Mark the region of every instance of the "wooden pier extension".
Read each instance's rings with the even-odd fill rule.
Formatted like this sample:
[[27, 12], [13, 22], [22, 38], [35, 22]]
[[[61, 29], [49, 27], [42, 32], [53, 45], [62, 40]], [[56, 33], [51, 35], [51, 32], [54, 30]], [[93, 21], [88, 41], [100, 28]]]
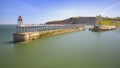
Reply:
[[14, 43], [23, 42], [31, 41], [36, 39], [44, 37], [49, 36], [60, 34], [69, 32], [80, 31], [85, 29], [84, 26], [85, 25], [77, 24], [48, 24], [50, 25], [46, 24], [35, 24], [31, 25], [27, 24], [20, 24], [22, 25], [17, 25], [17, 32], [13, 34], [13, 37]]

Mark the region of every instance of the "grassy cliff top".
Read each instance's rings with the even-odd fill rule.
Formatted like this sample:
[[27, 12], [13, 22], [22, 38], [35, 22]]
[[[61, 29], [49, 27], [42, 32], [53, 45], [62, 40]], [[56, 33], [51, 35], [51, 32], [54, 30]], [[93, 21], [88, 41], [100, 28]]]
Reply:
[[[102, 20], [101, 23], [103, 25], [111, 25], [120, 26], [120, 21], [108, 20]], [[98, 25], [98, 22], [97, 23]]]

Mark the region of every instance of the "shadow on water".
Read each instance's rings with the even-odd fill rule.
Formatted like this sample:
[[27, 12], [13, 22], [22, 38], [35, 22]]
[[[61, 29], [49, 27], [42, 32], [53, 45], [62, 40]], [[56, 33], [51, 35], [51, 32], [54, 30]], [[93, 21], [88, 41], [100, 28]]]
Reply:
[[10, 44], [14, 44], [14, 42], [12, 41], [7, 41], [9, 42], [5, 42], [2, 44], [8, 44], [6, 45]]

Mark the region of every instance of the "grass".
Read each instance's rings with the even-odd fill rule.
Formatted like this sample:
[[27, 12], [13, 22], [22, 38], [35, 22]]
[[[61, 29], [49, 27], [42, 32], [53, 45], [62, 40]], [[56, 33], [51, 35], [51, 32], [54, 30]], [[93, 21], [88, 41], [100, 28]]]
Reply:
[[[103, 25], [111, 25], [120, 26], [120, 22], [116, 23], [112, 22], [112, 20], [102, 20], [101, 23]], [[98, 25], [98, 22], [97, 23]]]

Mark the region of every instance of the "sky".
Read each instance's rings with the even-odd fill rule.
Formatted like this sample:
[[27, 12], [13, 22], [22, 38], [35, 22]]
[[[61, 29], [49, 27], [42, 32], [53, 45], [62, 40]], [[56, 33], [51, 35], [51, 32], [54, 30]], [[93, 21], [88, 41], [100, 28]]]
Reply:
[[85, 16], [83, 17], [90, 16], [88, 17], [93, 16], [99, 15], [101, 14], [103, 16], [116, 17], [120, 17], [120, 0], [0, 0], [0, 24], [17, 24], [17, 22], [18, 16], [22, 16], [23, 18], [23, 23], [26, 24], [42, 24], [49, 21], [58, 20], [67, 19], [65, 18], [80, 16]]

